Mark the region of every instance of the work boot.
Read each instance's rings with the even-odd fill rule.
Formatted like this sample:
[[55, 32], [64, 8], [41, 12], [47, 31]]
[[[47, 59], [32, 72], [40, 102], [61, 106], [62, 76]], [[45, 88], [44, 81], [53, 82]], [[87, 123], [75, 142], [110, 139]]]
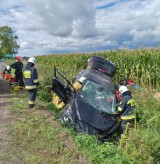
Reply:
[[36, 105], [34, 104], [28, 104], [30, 105], [27, 107], [32, 108]]

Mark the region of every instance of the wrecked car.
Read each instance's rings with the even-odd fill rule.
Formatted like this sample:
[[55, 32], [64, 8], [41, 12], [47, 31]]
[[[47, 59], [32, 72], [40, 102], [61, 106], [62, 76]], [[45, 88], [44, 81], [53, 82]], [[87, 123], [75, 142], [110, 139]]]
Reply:
[[[118, 117], [119, 117], [116, 113], [116, 104], [115, 85], [112, 81], [112, 78], [116, 72], [116, 66], [111, 62], [103, 58], [97, 56], [93, 56], [87, 62], [90, 63], [91, 67], [83, 72], [80, 76], [85, 76], [86, 80], [81, 84], [81, 88], [77, 91], [72, 84], [58, 71], [56, 67], [54, 67], [54, 75], [52, 85], [52, 90], [59, 98], [65, 104], [62, 109], [61, 120], [64, 124], [75, 129], [76, 132], [81, 133], [86, 133], [92, 135], [97, 135], [103, 138], [107, 138], [111, 136], [116, 131], [119, 126]], [[57, 74], [61, 76], [64, 80], [60, 80], [57, 76]], [[65, 79], [66, 83], [63, 82]]]

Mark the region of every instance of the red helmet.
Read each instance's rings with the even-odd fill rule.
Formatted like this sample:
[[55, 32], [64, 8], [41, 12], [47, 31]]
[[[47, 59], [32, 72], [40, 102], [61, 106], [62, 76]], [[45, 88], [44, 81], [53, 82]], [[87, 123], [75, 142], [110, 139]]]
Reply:
[[15, 57], [17, 58], [17, 61], [21, 61], [22, 59], [22, 57], [20, 56]]
[[127, 82], [129, 85], [134, 85], [135, 84], [133, 80], [132, 79], [128, 79]]

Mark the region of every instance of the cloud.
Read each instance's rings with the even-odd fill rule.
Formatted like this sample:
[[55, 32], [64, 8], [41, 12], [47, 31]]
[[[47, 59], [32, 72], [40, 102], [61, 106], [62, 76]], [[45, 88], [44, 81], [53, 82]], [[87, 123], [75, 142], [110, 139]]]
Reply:
[[113, 40], [118, 42], [118, 46], [121, 47], [126, 46], [125, 43], [130, 48], [139, 48], [139, 46], [143, 46], [143, 47], [156, 45], [158, 46], [160, 42], [160, 38], [158, 39], [156, 34], [160, 34], [160, 32], [158, 28], [160, 24], [159, 25], [160, 22], [158, 18], [160, 16], [160, 12], [158, 9], [160, 6], [160, 1], [151, 1], [153, 2], [147, 1], [142, 1], [136, 0], [134, 1], [127, 1], [115, 4], [114, 6], [108, 7], [107, 8], [107, 9], [98, 10], [97, 19], [100, 18], [98, 22], [99, 23], [98, 25], [101, 30], [105, 31], [107, 40]]
[[96, 13], [96, 9], [94, 7], [93, 0], [80, 1], [78, 0], [68, 0], [70, 1], [63, 0], [55, 1], [47, 0], [43, 0], [36, 2], [31, 0], [27, 0], [26, 3], [33, 9], [34, 13], [38, 14], [39, 16], [42, 20], [45, 25], [47, 31], [54, 36], [62, 37], [66, 37], [71, 35], [74, 37], [90, 37], [94, 36], [98, 32], [95, 26], [96, 22], [95, 17]]
[[160, 4], [160, 0], [136, 0], [132, 1], [128, 0], [70, 0], [41, 0], [37, 1], [27, 0], [0, 0], [1, 5], [0, 14], [0, 26], [7, 25], [13, 28], [19, 38], [18, 42], [21, 47], [19, 53], [25, 56], [29, 56], [59, 52], [59, 53], [76, 51], [93, 51], [126, 48], [155, 47], [160, 45], [160, 10], [159, 12]]

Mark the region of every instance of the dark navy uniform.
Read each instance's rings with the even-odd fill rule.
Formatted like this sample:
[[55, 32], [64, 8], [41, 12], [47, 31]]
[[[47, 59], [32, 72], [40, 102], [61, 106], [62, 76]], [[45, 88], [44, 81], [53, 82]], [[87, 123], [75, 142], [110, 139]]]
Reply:
[[130, 91], [127, 91], [121, 94], [123, 95], [121, 95], [122, 101], [120, 103], [119, 107], [117, 109], [119, 113], [121, 116], [121, 121], [122, 119], [121, 123], [122, 133], [125, 133], [126, 127], [127, 122], [129, 122], [133, 120], [135, 120], [135, 115], [133, 113], [133, 108], [135, 107], [134, 103], [134, 99], [132, 98], [131, 93]]
[[24, 86], [23, 77], [23, 70], [22, 72], [23, 68], [23, 63], [20, 61], [18, 61], [10, 65], [11, 67], [11, 68], [15, 69], [15, 71], [16, 81], [14, 82], [19, 82], [19, 83], [20, 86]]
[[31, 108], [35, 105], [34, 104], [37, 94], [37, 88], [39, 84], [38, 75], [36, 68], [34, 68], [34, 64], [29, 62], [28, 61], [26, 68], [23, 73], [25, 84], [25, 89], [27, 89], [29, 93], [29, 108]]

